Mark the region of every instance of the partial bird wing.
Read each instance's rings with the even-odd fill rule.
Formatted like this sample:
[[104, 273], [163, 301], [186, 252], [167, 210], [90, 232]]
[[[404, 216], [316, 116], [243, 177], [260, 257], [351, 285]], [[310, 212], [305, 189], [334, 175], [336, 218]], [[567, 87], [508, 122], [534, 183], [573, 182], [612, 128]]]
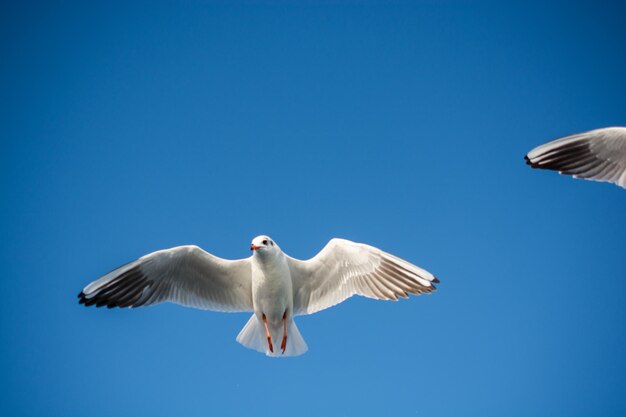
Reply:
[[594, 130], [561, 138], [547, 143], [536, 148], [529, 152], [525, 158], [528, 164], [534, 168], [554, 170], [558, 171], [562, 174], [572, 175], [576, 178], [582, 178], [597, 181], [610, 182], [626, 189], [626, 128], [620, 127], [613, 127]]
[[150, 253], [111, 272], [86, 286], [79, 295], [79, 302], [87, 306], [128, 307], [146, 306], [168, 301], [186, 306], [209, 310], [233, 312], [252, 311], [251, 264], [249, 259], [233, 260], [225, 260], [212, 255], [196, 246], [181, 246]]
[[293, 305], [294, 315], [311, 314], [335, 305], [356, 294], [370, 298], [396, 300], [400, 297], [407, 298], [409, 294], [430, 293], [436, 289], [432, 283], [440, 282], [432, 274], [410, 263], [371, 246], [335, 238], [330, 241], [314, 258], [304, 261], [287, 257], [292, 278], [294, 299]]

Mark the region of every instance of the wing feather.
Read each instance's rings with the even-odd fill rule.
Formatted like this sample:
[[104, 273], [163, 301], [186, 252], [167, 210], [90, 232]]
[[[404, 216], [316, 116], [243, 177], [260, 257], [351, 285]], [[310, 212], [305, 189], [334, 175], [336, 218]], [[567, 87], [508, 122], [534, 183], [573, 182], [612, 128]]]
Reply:
[[87, 306], [128, 307], [136, 307], [152, 305], [167, 301], [196, 308], [220, 311], [252, 311], [251, 268], [249, 259], [244, 259], [232, 261], [219, 258], [208, 253], [196, 246], [180, 246], [149, 254], [118, 268], [86, 286], [79, 295], [79, 302]]
[[527, 154], [525, 158], [527, 163], [534, 168], [553, 170], [558, 171], [562, 174], [571, 175], [577, 178], [613, 183], [626, 189], [626, 127], [610, 127], [568, 136], [549, 142], [534, 149]]
[[396, 300], [400, 297], [405, 299], [410, 294], [430, 293], [436, 289], [433, 283], [439, 282], [432, 274], [410, 263], [371, 246], [342, 239], [333, 239], [314, 258], [304, 261], [288, 257], [293, 284], [294, 300], [294, 313], [298, 315], [311, 314], [337, 304], [354, 295], [377, 299]]

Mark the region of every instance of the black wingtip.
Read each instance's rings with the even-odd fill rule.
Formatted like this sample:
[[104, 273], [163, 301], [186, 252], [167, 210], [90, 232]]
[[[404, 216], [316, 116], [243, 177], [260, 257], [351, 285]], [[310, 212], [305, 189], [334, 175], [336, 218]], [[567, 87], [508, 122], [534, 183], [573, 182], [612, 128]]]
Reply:
[[436, 283], [440, 283], [440, 280], [436, 277], [435, 276], [432, 282]]
[[78, 296], [79, 300], [79, 304], [85, 305], [87, 308], [95, 303], [95, 300], [89, 298], [88, 299], [82, 290], [81, 292]]
[[537, 168], [537, 164], [533, 163], [528, 156], [529, 155], [525, 155], [524, 158], [526, 164], [533, 168]]
[[143, 274], [139, 268], [132, 268], [113, 279], [99, 286], [88, 295], [83, 291], [78, 295], [79, 303], [88, 307], [93, 306], [100, 308], [104, 307], [111, 308], [138, 307], [146, 304], [146, 299], [141, 299], [144, 297], [146, 289], [151, 287], [153, 283]]
[[79, 304], [84, 304], [86, 298], [84, 293], [82, 290], [78, 295], [77, 297], [79, 298]]

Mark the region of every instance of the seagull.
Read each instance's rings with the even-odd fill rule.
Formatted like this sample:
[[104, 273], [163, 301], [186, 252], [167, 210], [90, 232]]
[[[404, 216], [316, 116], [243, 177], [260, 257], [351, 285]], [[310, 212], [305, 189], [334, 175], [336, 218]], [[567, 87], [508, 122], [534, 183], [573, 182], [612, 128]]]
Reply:
[[574, 178], [581, 178], [596, 181], [613, 183], [626, 189], [626, 127], [608, 127], [589, 131], [560, 138], [537, 147], [529, 152], [525, 157], [527, 164], [534, 168], [554, 170], [558, 171], [562, 174], [573, 175]]
[[434, 291], [439, 280], [430, 273], [402, 259], [371, 246], [337, 238], [332, 239], [315, 257], [304, 261], [293, 258], [284, 253], [271, 237], [263, 235], [254, 238], [251, 243], [252, 257], [236, 260], [226, 260], [215, 256], [194, 245], [180, 246], [151, 253], [118, 268], [87, 285], [78, 295], [79, 303], [86, 306], [134, 308], [168, 302], [201, 309], [226, 312], [252, 312], [252, 315], [235, 340], [245, 346], [271, 356], [296, 356], [305, 353], [308, 348], [294, 321], [295, 316], [312, 314], [335, 305], [354, 295], [383, 300], [395, 300]]

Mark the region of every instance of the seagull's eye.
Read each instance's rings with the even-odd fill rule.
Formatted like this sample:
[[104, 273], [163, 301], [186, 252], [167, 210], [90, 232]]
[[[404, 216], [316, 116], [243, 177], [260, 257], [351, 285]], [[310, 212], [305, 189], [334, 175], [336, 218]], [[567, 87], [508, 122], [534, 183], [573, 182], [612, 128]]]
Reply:
[[262, 243], [265, 245], [267, 245], [268, 241], [267, 240], [263, 240]]
[[273, 247], [274, 245], [273, 241], [270, 241], [270, 243]]

